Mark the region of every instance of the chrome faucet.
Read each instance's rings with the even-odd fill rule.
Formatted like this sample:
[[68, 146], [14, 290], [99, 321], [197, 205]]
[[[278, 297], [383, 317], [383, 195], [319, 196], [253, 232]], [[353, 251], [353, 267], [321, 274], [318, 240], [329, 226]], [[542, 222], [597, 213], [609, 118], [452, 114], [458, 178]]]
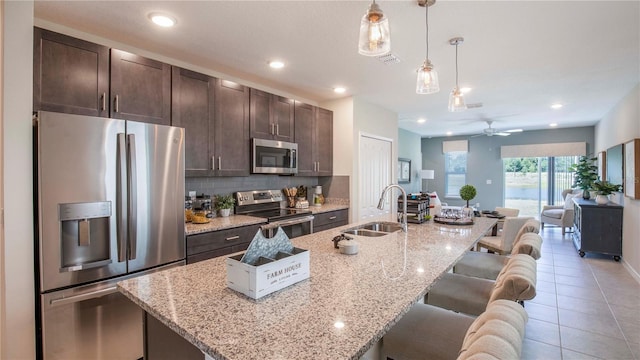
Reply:
[[407, 196], [405, 190], [400, 186], [396, 184], [391, 184], [386, 186], [382, 192], [377, 208], [381, 210], [384, 208], [384, 198], [387, 192], [392, 188], [397, 188], [401, 191], [403, 198], [403, 203], [402, 224], [401, 222], [403, 232], [407, 233]]

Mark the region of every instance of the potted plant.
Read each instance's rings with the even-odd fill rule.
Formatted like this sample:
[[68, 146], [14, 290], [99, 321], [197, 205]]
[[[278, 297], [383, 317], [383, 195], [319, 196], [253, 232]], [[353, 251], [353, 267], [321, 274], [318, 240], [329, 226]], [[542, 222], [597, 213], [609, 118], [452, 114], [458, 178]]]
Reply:
[[476, 188], [473, 186], [468, 184], [461, 187], [459, 193], [461, 198], [466, 201], [466, 206], [463, 210], [466, 215], [470, 216], [474, 213], [473, 212], [469, 206], [469, 201], [473, 199], [477, 194]]
[[594, 163], [598, 158], [590, 158], [585, 156], [581, 156], [578, 163], [571, 166], [570, 170], [574, 172], [574, 182], [572, 186], [575, 188], [579, 188], [583, 190], [583, 199], [589, 199], [590, 197], [589, 190], [591, 190], [594, 182], [598, 179], [597, 172], [598, 168]]
[[216, 209], [220, 210], [220, 215], [224, 217], [225, 217], [229, 216], [230, 212], [233, 207], [235, 203], [235, 200], [232, 195], [228, 194], [230, 195], [220, 195], [216, 197]]
[[609, 195], [615, 192], [619, 192], [621, 189], [621, 185], [613, 184], [610, 183], [605, 180], [601, 181], [595, 181], [593, 184], [593, 188], [597, 193], [596, 199], [596, 203], [602, 205], [608, 203], [609, 199]]

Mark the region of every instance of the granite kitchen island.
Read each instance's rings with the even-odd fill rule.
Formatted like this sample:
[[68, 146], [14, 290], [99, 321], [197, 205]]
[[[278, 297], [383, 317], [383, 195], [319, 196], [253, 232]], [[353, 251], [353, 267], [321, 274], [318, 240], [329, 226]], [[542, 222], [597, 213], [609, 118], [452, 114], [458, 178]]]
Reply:
[[[253, 300], [226, 287], [225, 256], [120, 282], [117, 286], [121, 292], [147, 312], [147, 317], [171, 330], [191, 344], [199, 358], [230, 359], [357, 359], [364, 355], [410, 308], [426, 294], [433, 283], [446, 272], [495, 224], [496, 220], [488, 218], [475, 218], [475, 224], [464, 226], [441, 225], [430, 221], [423, 224], [410, 224], [407, 234], [400, 231], [380, 237], [353, 236], [360, 246], [358, 255], [342, 255], [333, 246], [332, 238], [353, 224], [293, 239], [294, 246], [310, 250], [310, 278], [257, 300]], [[162, 340], [147, 333], [147, 344]]]

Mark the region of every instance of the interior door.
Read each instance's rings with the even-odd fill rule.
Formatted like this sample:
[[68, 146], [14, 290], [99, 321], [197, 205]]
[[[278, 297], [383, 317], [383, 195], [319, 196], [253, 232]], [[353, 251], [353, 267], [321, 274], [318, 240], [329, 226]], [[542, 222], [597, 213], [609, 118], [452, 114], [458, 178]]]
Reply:
[[[361, 133], [359, 144], [359, 186], [358, 213], [355, 218], [362, 219], [366, 219], [388, 213], [396, 208], [396, 201], [387, 204], [383, 210], [376, 209], [381, 192], [385, 187], [393, 182], [392, 140], [365, 135]], [[396, 198], [394, 193], [392, 199]]]

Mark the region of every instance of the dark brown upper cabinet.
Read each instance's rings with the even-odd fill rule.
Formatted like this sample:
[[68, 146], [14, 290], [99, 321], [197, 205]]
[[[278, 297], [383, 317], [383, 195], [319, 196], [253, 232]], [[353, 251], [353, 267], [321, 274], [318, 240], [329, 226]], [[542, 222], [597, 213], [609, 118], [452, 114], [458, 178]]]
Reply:
[[215, 98], [214, 143], [214, 155], [213, 162], [215, 175], [222, 176], [249, 176], [250, 164], [249, 112], [250, 102], [250, 88], [227, 80], [216, 79]]
[[213, 176], [214, 146], [215, 91], [216, 83], [216, 78], [177, 67], [172, 67], [172, 125], [185, 128], [185, 176]]
[[171, 121], [171, 65], [116, 49], [111, 49], [111, 118], [131, 120], [162, 125], [170, 125]]
[[34, 29], [33, 110], [37, 111], [41, 110], [74, 114], [105, 117], [109, 117], [109, 49], [110, 48], [35, 27]]
[[255, 89], [250, 89], [250, 137], [264, 139], [282, 141], [293, 142], [294, 138], [294, 101], [290, 99]]
[[331, 111], [295, 101], [295, 141], [298, 145], [298, 176], [331, 176], [333, 173], [333, 161], [332, 157], [333, 151], [333, 115]]

